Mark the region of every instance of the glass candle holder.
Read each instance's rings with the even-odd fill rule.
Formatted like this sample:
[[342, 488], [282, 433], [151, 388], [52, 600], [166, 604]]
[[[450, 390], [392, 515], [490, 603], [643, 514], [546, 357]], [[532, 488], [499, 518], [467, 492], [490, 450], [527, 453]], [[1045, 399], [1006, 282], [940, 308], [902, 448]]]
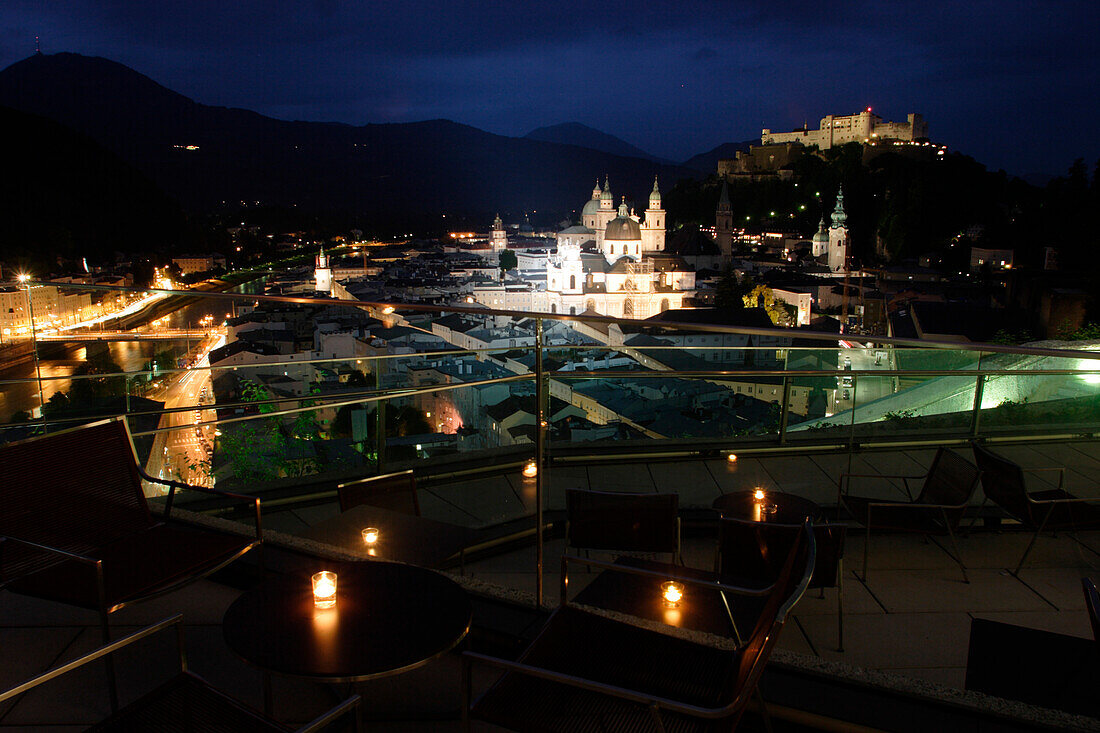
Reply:
[[362, 528], [361, 534], [363, 542], [369, 546], [373, 545], [378, 542], [380, 535], [380, 529], [373, 527]]
[[314, 603], [317, 608], [331, 608], [335, 606], [337, 585], [337, 573], [329, 571], [321, 571], [311, 576]]
[[660, 585], [662, 601], [664, 605], [669, 608], [677, 608], [683, 597], [684, 584], [674, 581], [666, 581]]
[[529, 478], [535, 477], [538, 471], [536, 463], [533, 460], [525, 465], [522, 471], [523, 476]]

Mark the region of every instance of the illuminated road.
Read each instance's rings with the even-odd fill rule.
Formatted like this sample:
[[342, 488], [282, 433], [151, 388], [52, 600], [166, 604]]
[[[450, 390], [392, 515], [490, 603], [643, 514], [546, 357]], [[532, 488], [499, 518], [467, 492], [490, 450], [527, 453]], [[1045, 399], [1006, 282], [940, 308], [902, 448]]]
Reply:
[[[177, 428], [157, 433], [146, 470], [152, 475], [204, 486], [213, 486], [213, 478], [210, 472], [210, 459], [214, 436], [214, 426], [195, 427], [199, 423], [212, 422], [217, 415], [212, 407], [214, 401], [210, 376], [208, 354], [225, 343], [225, 335], [215, 335], [200, 344], [194, 368], [173, 376], [170, 382], [155, 398], [164, 400], [166, 409], [192, 406], [196, 409], [164, 414], [161, 419], [160, 428]], [[206, 410], [199, 406], [206, 405]]]

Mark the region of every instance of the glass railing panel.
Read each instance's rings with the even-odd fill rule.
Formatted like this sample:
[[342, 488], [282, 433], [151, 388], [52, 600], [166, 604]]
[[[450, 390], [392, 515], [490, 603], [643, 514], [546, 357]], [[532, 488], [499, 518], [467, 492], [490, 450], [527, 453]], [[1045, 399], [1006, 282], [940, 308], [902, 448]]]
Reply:
[[1063, 374], [1046, 374], [1039, 372], [991, 375], [987, 377], [983, 389], [979, 430], [984, 434], [1049, 433], [1091, 434], [1100, 430], [1100, 369], [1095, 371]]
[[781, 413], [780, 405], [783, 397], [783, 378], [778, 376], [746, 374], [736, 378], [717, 373], [712, 376], [678, 376], [674, 373], [602, 376], [595, 374], [557, 372], [550, 376], [550, 393], [555, 401], [551, 408], [552, 423], [560, 436], [575, 443], [606, 440], [645, 442], [700, 440], [727, 442], [732, 439], [752, 438], [757, 440], [777, 438]]
[[853, 395], [853, 435], [858, 439], [886, 439], [934, 435], [964, 435], [971, 429], [977, 377], [949, 374], [932, 376], [888, 376], [858, 375]]

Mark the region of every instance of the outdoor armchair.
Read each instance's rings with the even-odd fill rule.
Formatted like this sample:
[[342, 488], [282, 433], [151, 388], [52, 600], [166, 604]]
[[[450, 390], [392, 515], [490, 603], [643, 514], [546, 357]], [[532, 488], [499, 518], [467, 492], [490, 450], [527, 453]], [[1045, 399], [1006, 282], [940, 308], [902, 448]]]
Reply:
[[318, 733], [343, 717], [358, 731], [357, 709], [361, 700], [357, 695], [350, 697], [304, 726], [294, 729], [286, 727], [230, 697], [187, 669], [181, 616], [177, 615], [142, 629], [74, 660], [57, 666], [24, 683], [0, 693], [0, 703], [15, 698], [32, 689], [47, 683], [96, 660], [107, 657], [152, 635], [174, 628], [176, 632], [178, 672], [168, 680], [119, 709], [113, 698], [111, 702], [112, 715], [88, 729], [93, 732], [120, 731], [167, 731], [204, 733], [210, 731], [284, 732], [295, 729], [299, 733]]
[[[866, 528], [862, 576], [866, 583], [872, 529], [914, 533], [925, 535], [948, 535], [953, 551], [953, 558], [960, 568], [965, 582], [970, 582], [956, 539], [956, 531], [978, 485], [980, 474], [978, 468], [955, 451], [942, 447], [937, 450], [928, 473], [917, 476], [842, 473], [838, 486], [838, 506], [844, 506], [858, 523]], [[909, 501], [898, 501], [851, 495], [849, 491], [852, 478], [901, 479]], [[922, 480], [920, 492], [913, 498], [911, 481]]]
[[680, 522], [678, 516], [678, 494], [672, 494], [609, 492], [575, 489], [565, 491], [567, 522], [566, 546], [578, 550], [597, 550], [615, 553], [669, 553], [674, 562], [682, 562], [680, 551]]
[[[516, 662], [467, 652], [464, 656], [464, 688], [467, 701], [470, 697], [471, 664], [482, 663], [504, 671], [496, 683], [474, 704], [464, 706], [469, 718], [476, 718], [516, 730], [581, 733], [612, 730], [692, 731], [733, 730], [754, 695], [759, 699], [757, 683], [790, 610], [808, 586], [815, 562], [815, 545], [808, 523], [794, 542], [774, 584], [764, 589], [733, 588], [682, 575], [685, 584], [766, 598], [755, 626], [744, 642], [733, 649], [707, 645], [640, 626], [622, 619], [564, 604], [557, 609], [538, 636]], [[667, 573], [582, 560], [618, 570], [667, 579]]]
[[[716, 570], [718, 582], [752, 588], [768, 587], [775, 582], [792, 545], [801, 533], [802, 525], [760, 522], [724, 517], [719, 522]], [[818, 523], [811, 526], [815, 542], [816, 561], [808, 588], [821, 590], [822, 594], [826, 588], [837, 588], [838, 640], [838, 651], [843, 651], [843, 556], [847, 525]], [[731, 621], [736, 629], [736, 614], [727, 606]]]
[[421, 512], [417, 495], [416, 480], [412, 470], [377, 475], [340, 484], [337, 488], [341, 513], [356, 506], [366, 504], [419, 517]]
[[1082, 584], [1086, 602], [1086, 606], [1094, 636], [1095, 641], [1100, 645], [1100, 594], [1095, 583], [1088, 577], [1082, 579]]
[[[116, 418], [0, 446], [0, 588], [99, 611], [104, 641], [110, 638], [108, 615], [134, 602], [170, 592], [215, 571], [262, 543], [259, 499], [147, 476], [138, 464], [128, 428], [123, 418]], [[242, 536], [176, 520], [172, 509], [179, 489], [194, 490], [246, 505], [254, 514], [255, 530], [253, 536]], [[154, 511], [145, 498], [141, 479], [169, 486], [162, 511]]]
[[[1024, 469], [1016, 463], [993, 452], [976, 442], [971, 442], [975, 458], [982, 472], [981, 481], [986, 496], [1027, 529], [1035, 530], [1013, 573], [1018, 574], [1040, 535], [1042, 531], [1067, 531], [1100, 529], [1100, 497], [1077, 497], [1064, 490], [1065, 467]], [[1027, 491], [1024, 472], [1056, 472], [1058, 476], [1058, 488], [1038, 491]]]

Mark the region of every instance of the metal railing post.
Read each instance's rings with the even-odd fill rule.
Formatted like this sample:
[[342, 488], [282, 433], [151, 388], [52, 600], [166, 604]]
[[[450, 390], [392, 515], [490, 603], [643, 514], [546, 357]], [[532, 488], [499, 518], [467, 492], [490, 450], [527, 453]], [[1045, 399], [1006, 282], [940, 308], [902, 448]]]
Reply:
[[535, 358], [536, 400], [537, 409], [536, 420], [536, 465], [535, 488], [536, 546], [536, 602], [540, 607], [543, 602], [544, 540], [543, 531], [544, 482], [545, 474], [546, 404], [546, 387], [543, 370], [543, 319], [536, 318]]
[[26, 292], [32, 339], [32, 352], [34, 361], [40, 406], [39, 415], [41, 419], [45, 419], [44, 410], [44, 395], [39, 356], [36, 330], [31, 291], [31, 283], [26, 281]]
[[[984, 388], [986, 376], [980, 373], [976, 378], [975, 393], [970, 433], [972, 437], [977, 437], [980, 429], [980, 421], [981, 407], [983, 400]], [[978, 369], [981, 370], [981, 354], [979, 351], [978, 360]]]
[[[378, 474], [385, 473], [384, 466], [384, 457], [386, 441], [385, 429], [386, 431], [385, 399], [381, 399], [376, 404], [376, 465]], [[382, 376], [381, 371], [382, 364], [376, 360], [374, 365], [375, 387], [376, 391], [381, 391]]]

